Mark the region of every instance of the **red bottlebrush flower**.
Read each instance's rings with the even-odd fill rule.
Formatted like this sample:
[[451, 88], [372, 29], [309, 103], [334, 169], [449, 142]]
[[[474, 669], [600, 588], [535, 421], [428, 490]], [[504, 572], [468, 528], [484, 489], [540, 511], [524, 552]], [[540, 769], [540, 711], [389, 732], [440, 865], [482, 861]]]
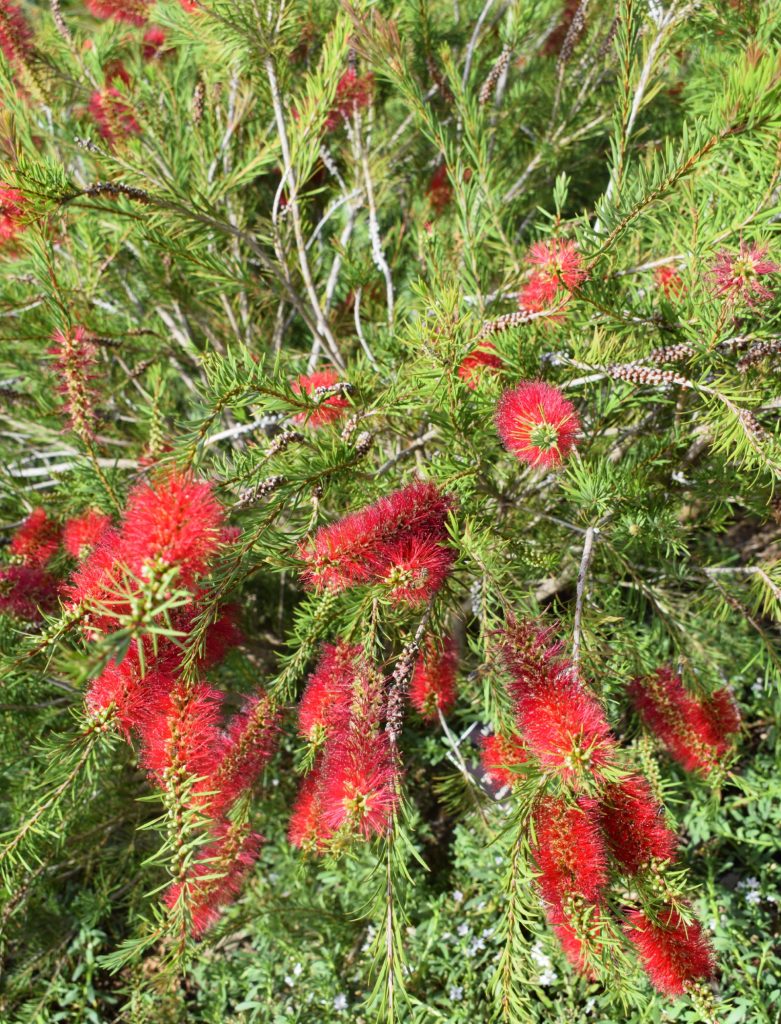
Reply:
[[199, 8], [196, 0], [180, 0], [181, 5], [184, 10], [188, 12], [197, 12]]
[[683, 283], [681, 278], [677, 271], [672, 267], [668, 265], [663, 265], [656, 268], [654, 272], [654, 277], [657, 285], [663, 292], [667, 298], [673, 298], [678, 296], [681, 292], [683, 287]]
[[116, 565], [117, 554], [121, 549], [120, 532], [108, 526], [88, 557], [74, 570], [68, 583], [64, 584], [63, 591], [71, 607], [83, 603], [98, 603], [107, 598], [111, 592], [115, 590], [119, 574]]
[[717, 253], [712, 266], [712, 272], [717, 286], [715, 294], [724, 296], [729, 302], [734, 303], [742, 300], [751, 307], [770, 300], [774, 297], [774, 292], [760, 282], [760, 278], [765, 275], [779, 271], [779, 265], [767, 258], [767, 248], [754, 245], [749, 245], [741, 241], [738, 254], [721, 251]]
[[695, 922], [685, 923], [676, 909], [671, 906], [663, 911], [658, 921], [652, 921], [640, 910], [633, 911], [628, 918], [627, 935], [636, 948], [644, 968], [655, 988], [666, 995], [675, 997], [683, 994], [691, 983], [695, 983], [712, 976], [714, 968], [714, 957], [710, 946], [699, 924]]
[[554, 628], [542, 629], [532, 623], [510, 623], [504, 632], [501, 646], [503, 657], [513, 677], [509, 687], [519, 732], [530, 751], [546, 766], [566, 778], [576, 779], [586, 771], [599, 776], [602, 769], [613, 762], [616, 747], [600, 704], [582, 683], [573, 664], [562, 656], [563, 645], [553, 640]]
[[93, 404], [95, 394], [88, 384], [94, 377], [94, 369], [96, 349], [83, 326], [66, 332], [56, 331], [53, 337], [54, 344], [47, 350], [55, 359], [55, 368], [59, 380], [58, 391], [65, 396], [65, 410], [69, 417], [69, 426], [81, 437], [92, 438], [95, 416]]
[[687, 771], [700, 771], [706, 774], [713, 769], [729, 750], [731, 745], [728, 735], [738, 732], [740, 725], [739, 712], [729, 692], [723, 688], [716, 691], [708, 698], [697, 699], [685, 689], [681, 678], [665, 665], [649, 677], [632, 680], [629, 690], [639, 714], [646, 726], [658, 736], [670, 754]]
[[[335, 421], [341, 417], [345, 409], [349, 407], [349, 403], [341, 394], [336, 393], [329, 395], [325, 394], [323, 398], [318, 402], [317, 408], [311, 411], [304, 411], [295, 415], [292, 420], [297, 423], [306, 423], [316, 428]], [[292, 386], [292, 390], [297, 394], [305, 393], [317, 400], [318, 396], [317, 389], [333, 387], [340, 379], [337, 373], [330, 368], [307, 376], [300, 376]]]
[[56, 579], [38, 566], [26, 565], [11, 565], [0, 568], [0, 613], [10, 613], [21, 619], [31, 622], [38, 620], [41, 616], [41, 612], [51, 612], [56, 604], [58, 587]]
[[0, 182], [0, 244], [14, 241], [24, 229], [24, 218], [26, 210], [26, 199], [20, 191], [4, 182]]
[[343, 828], [368, 840], [373, 834], [382, 835], [387, 831], [398, 802], [397, 771], [386, 732], [373, 735], [355, 731], [329, 753], [324, 767], [321, 794], [323, 823], [334, 833]]
[[580, 426], [580, 421], [575, 407], [558, 389], [540, 381], [526, 381], [515, 389], [504, 393], [497, 408], [496, 423], [500, 436], [506, 448], [519, 459], [535, 467], [541, 466], [547, 468], [559, 465], [575, 447]]
[[110, 662], [99, 676], [92, 680], [88, 687], [85, 699], [89, 712], [94, 715], [107, 710], [113, 705], [116, 722], [128, 738], [133, 729], [143, 730], [151, 727], [151, 721], [161, 710], [168, 708], [171, 694], [176, 686], [175, 666], [167, 667], [161, 658], [154, 667], [142, 674], [136, 652], [131, 650], [120, 663]]
[[169, 908], [174, 907], [185, 889], [192, 916], [192, 935], [199, 937], [218, 920], [222, 907], [237, 897], [247, 876], [258, 859], [264, 839], [259, 833], [240, 830], [230, 824], [222, 824], [217, 828], [215, 841], [203, 849], [184, 883], [175, 883], [165, 892], [164, 901]]
[[67, 552], [73, 557], [80, 560], [84, 559], [99, 542], [106, 529], [110, 527], [111, 521], [110, 517], [94, 509], [90, 509], [82, 515], [71, 519], [66, 522], [63, 532], [63, 544]]
[[351, 514], [327, 527], [321, 527], [313, 540], [300, 545], [299, 554], [306, 564], [303, 576], [305, 582], [337, 591], [357, 583], [375, 582], [386, 574], [391, 562], [388, 552], [389, 545], [411, 538], [424, 538], [428, 541], [444, 541], [446, 537], [445, 520], [452, 503], [450, 496], [442, 494], [433, 484], [418, 482], [397, 491], [362, 510]]
[[6, 0], [0, 0], [0, 47], [8, 62], [13, 67], [24, 62], [31, 52], [33, 33], [22, 11], [17, 5]]
[[[116, 87], [109, 85], [97, 91], [92, 94], [89, 105], [89, 111], [98, 128], [100, 135], [112, 146], [118, 141], [127, 136], [140, 133], [141, 129], [127, 100]], [[118, 80], [128, 87], [130, 83], [130, 76], [122, 64], [117, 61], [107, 68], [105, 77], [107, 82]]]
[[142, 52], [145, 60], [152, 60], [160, 58], [168, 52], [165, 48], [167, 39], [166, 31], [158, 26], [151, 26], [145, 33], [143, 39], [143, 48]]
[[558, 282], [547, 275], [540, 273], [532, 273], [527, 283], [518, 294], [518, 306], [521, 311], [533, 313], [539, 313], [553, 306], [558, 290]]
[[442, 162], [433, 173], [426, 191], [426, 195], [433, 210], [436, 214], [440, 214], [451, 201], [453, 194], [453, 187], [449, 178], [447, 166]]
[[534, 272], [552, 284], [560, 285], [570, 292], [581, 285], [589, 277], [574, 242], [570, 240], [553, 239], [546, 242], [542, 241], [532, 245], [529, 255], [529, 262], [538, 269]]
[[458, 369], [458, 375], [471, 390], [475, 390], [487, 370], [502, 370], [503, 362], [496, 352], [495, 347], [491, 342], [484, 342], [481, 346], [477, 347], [462, 360]]
[[350, 711], [352, 687], [358, 665], [364, 654], [362, 646], [341, 643], [336, 645], [324, 645], [321, 656], [315, 671], [310, 677], [298, 707], [299, 730], [302, 736], [312, 740], [317, 729], [330, 729], [343, 727]]
[[564, 686], [554, 677], [543, 682], [531, 692], [520, 695], [516, 702], [516, 718], [519, 730], [528, 748], [540, 761], [544, 767], [552, 769], [562, 776], [573, 780], [587, 772], [597, 775], [614, 761], [616, 747], [602, 709], [595, 697], [577, 681]]
[[61, 541], [61, 531], [59, 526], [48, 518], [43, 508], [38, 507], [33, 510], [16, 531], [9, 546], [9, 552], [29, 566], [43, 568], [57, 552]]
[[322, 850], [333, 833], [323, 820], [320, 792], [322, 761], [318, 761], [301, 784], [290, 818], [287, 835], [289, 843], [301, 850]]
[[142, 738], [142, 763], [161, 785], [165, 786], [169, 770], [183, 768], [189, 775], [204, 778], [211, 777], [217, 768], [222, 745], [218, 724], [222, 694], [203, 683], [199, 683], [187, 694], [180, 684], [165, 694], [156, 694], [157, 700], [149, 700], [139, 716], [138, 723]]
[[280, 712], [264, 693], [251, 699], [242, 711], [233, 718], [225, 735], [221, 758], [214, 773], [205, 780], [201, 788], [205, 792], [213, 794], [208, 797], [208, 809], [211, 814], [218, 817], [225, 813], [240, 795], [252, 786], [274, 753], [279, 730]]
[[610, 851], [615, 859], [629, 875], [633, 875], [655, 860], [673, 860], [676, 854], [678, 839], [675, 833], [667, 827], [663, 814], [663, 810], [656, 801], [646, 780], [639, 776], [629, 776], [620, 782], [605, 787], [601, 804], [601, 820], [603, 832]]
[[85, 0], [86, 7], [96, 17], [103, 19], [111, 19], [139, 26], [143, 25], [147, 20], [153, 0]]
[[598, 904], [608, 881], [607, 855], [600, 827], [599, 808], [597, 801], [583, 797], [571, 804], [562, 799], [545, 798], [540, 804], [535, 815], [535, 842], [532, 853], [541, 873], [538, 882], [553, 924], [565, 923], [568, 918], [568, 902], [576, 898], [589, 904]]
[[358, 76], [356, 70], [350, 69], [342, 75], [337, 87], [334, 107], [328, 115], [325, 122], [326, 129], [331, 130], [339, 126], [344, 119], [354, 114], [357, 110], [366, 108], [370, 104], [373, 86], [373, 76], [370, 72], [363, 76]]
[[456, 685], [457, 655], [452, 637], [441, 639], [429, 637], [423, 651], [416, 662], [409, 688], [409, 700], [425, 721], [433, 722], [437, 720], [439, 711], [444, 715], [449, 713], [456, 701]]
[[122, 552], [131, 570], [139, 575], [149, 563], [161, 562], [164, 566], [179, 566], [181, 580], [187, 585], [206, 570], [209, 561], [219, 548], [222, 540], [223, 511], [213, 492], [210, 484], [196, 480], [186, 473], [172, 472], [151, 484], [142, 483], [133, 490], [129, 496], [122, 529]]
[[500, 734], [494, 734], [480, 738], [481, 751], [481, 762], [484, 770], [498, 785], [511, 787], [522, 778], [522, 774], [518, 770], [528, 759], [528, 753], [521, 737], [516, 734], [506, 737]]
[[417, 607], [430, 601], [441, 588], [450, 572], [455, 555], [452, 549], [426, 536], [418, 537], [412, 536], [387, 545], [377, 552], [377, 580], [388, 588], [388, 595], [391, 602], [396, 605], [402, 604]]

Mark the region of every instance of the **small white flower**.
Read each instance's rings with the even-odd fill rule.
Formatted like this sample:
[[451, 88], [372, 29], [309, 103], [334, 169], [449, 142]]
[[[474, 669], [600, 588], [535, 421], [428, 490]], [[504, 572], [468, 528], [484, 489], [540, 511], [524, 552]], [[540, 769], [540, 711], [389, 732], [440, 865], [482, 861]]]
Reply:
[[284, 980], [287, 985], [292, 988], [295, 986], [295, 980], [291, 976], [287, 975]]
[[452, 938], [452, 934], [450, 931], [446, 931], [448, 932], [443, 933], [441, 937], [442, 941], [447, 941], [451, 939]]
[[465, 923], [463, 923], [458, 926], [457, 931], [458, 936], [464, 937], [471, 934], [471, 928]]
[[452, 894], [452, 897], [455, 903], [460, 903], [463, 901], [464, 897], [463, 893], [459, 890], [455, 890]]
[[596, 1001], [596, 997], [590, 997], [586, 1000], [585, 1007], [585, 1012], [588, 1016], [593, 1012], [595, 1007]]
[[482, 935], [485, 938], [490, 938], [494, 933], [494, 928], [490, 927], [483, 930]]
[[448, 991], [448, 995], [451, 1001], [461, 1001], [463, 998], [463, 987], [459, 986], [451, 986]]
[[338, 1012], [340, 1012], [347, 1009], [348, 1003], [346, 995], [340, 993], [334, 998], [333, 1003], [333, 1008]]
[[544, 969], [550, 968], [551, 964], [550, 957], [543, 951], [541, 942], [537, 942], [530, 951], [530, 957], [536, 964]]
[[503, 858], [500, 856], [498, 854], [495, 858], [495, 863], [500, 866], [503, 862]]
[[551, 985], [558, 977], [556, 972], [551, 969], [547, 969], [538, 977], [538, 984], [544, 987]]
[[299, 962], [294, 965], [293, 972], [294, 976], [298, 977], [303, 973], [303, 965]]
[[761, 893], [757, 890], [751, 890], [747, 892], [745, 897], [746, 903], [754, 905], [759, 904], [761, 900]]

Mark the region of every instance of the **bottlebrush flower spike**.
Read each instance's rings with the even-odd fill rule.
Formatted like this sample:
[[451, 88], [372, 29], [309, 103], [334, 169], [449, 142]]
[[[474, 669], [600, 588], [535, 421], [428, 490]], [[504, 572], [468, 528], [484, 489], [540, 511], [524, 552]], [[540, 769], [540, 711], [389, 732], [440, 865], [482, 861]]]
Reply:
[[723, 688], [717, 690], [707, 698], [697, 699], [685, 689], [682, 679], [665, 665], [651, 676], [636, 679], [630, 684], [629, 692], [645, 725], [658, 736], [670, 754], [687, 771], [699, 771], [707, 775], [731, 749], [730, 735], [739, 731], [740, 725], [739, 711], [729, 692]]
[[496, 425], [505, 447], [520, 460], [534, 467], [552, 468], [559, 465], [575, 447], [580, 426], [580, 421], [575, 407], [558, 389], [540, 381], [526, 381], [513, 390], [505, 392], [500, 401], [496, 413]]
[[426, 195], [433, 210], [436, 214], [441, 214], [453, 198], [453, 187], [450, 181], [447, 166], [442, 162], [433, 173], [426, 191]]
[[531, 246], [528, 259], [535, 269], [534, 273], [549, 284], [557, 289], [561, 285], [569, 292], [578, 287], [587, 279], [588, 275], [574, 241], [558, 239], [552, 239], [547, 241], [540, 241]]
[[532, 313], [538, 313], [550, 308], [554, 305], [558, 289], [558, 282], [549, 276], [539, 273], [531, 273], [527, 283], [518, 294], [518, 306], [520, 310]]
[[321, 793], [322, 819], [328, 829], [334, 833], [343, 829], [349, 834], [357, 834], [368, 840], [373, 835], [382, 835], [387, 831], [398, 802], [398, 775], [387, 734], [383, 732], [372, 735], [356, 730], [329, 753], [324, 767]]
[[169, 708], [170, 696], [176, 686], [175, 665], [166, 666], [163, 659], [142, 675], [136, 651], [132, 649], [119, 664], [112, 661], [89, 685], [85, 698], [88, 711], [93, 715], [106, 711], [113, 706], [115, 721], [128, 739], [132, 730], [152, 730], [151, 720], [160, 713], [165, 714]]
[[498, 785], [511, 787], [523, 777], [521, 772], [517, 770], [528, 760], [528, 752], [520, 736], [513, 734], [508, 737], [496, 733], [482, 737], [480, 741], [481, 753], [481, 762], [484, 770]]
[[106, 529], [110, 527], [111, 521], [110, 517], [91, 508], [81, 516], [72, 518], [65, 523], [63, 534], [63, 545], [68, 553], [73, 557], [80, 560], [84, 559], [99, 542]]
[[[140, 133], [141, 129], [127, 100], [116, 87], [109, 85], [92, 93], [88, 108], [101, 136], [113, 147], [116, 143], [127, 136]], [[118, 79], [126, 85], [130, 85], [130, 77], [123, 65], [117, 61], [106, 73], [107, 82]]]
[[167, 567], [178, 566], [183, 584], [189, 585], [207, 569], [210, 560], [221, 546], [224, 514], [209, 483], [198, 481], [185, 472], [173, 471], [151, 483], [141, 483], [129, 495], [122, 528], [122, 553], [132, 571], [140, 575], [146, 566], [158, 562]]
[[24, 220], [27, 202], [22, 192], [4, 182], [0, 182], [0, 244], [13, 242], [24, 229]]
[[154, 60], [165, 56], [169, 51], [165, 49], [167, 38], [165, 30], [157, 26], [151, 26], [145, 33], [143, 39], [143, 48], [142, 52], [145, 60]]
[[273, 755], [276, 748], [280, 722], [280, 711], [267, 695], [261, 694], [252, 698], [241, 712], [233, 718], [224, 737], [220, 760], [213, 774], [205, 780], [200, 788], [205, 792], [212, 793], [207, 799], [209, 812], [217, 818], [225, 813], [240, 795], [251, 787]]
[[532, 691], [519, 696], [515, 704], [516, 720], [519, 731], [529, 749], [539, 760], [543, 766], [574, 782], [587, 773], [598, 777], [615, 761], [616, 745], [601, 707], [595, 697], [578, 682], [562, 687], [554, 676]]
[[721, 251], [717, 253], [712, 266], [712, 272], [717, 286], [715, 294], [724, 296], [731, 304], [741, 300], [751, 307], [770, 300], [774, 297], [774, 292], [761, 282], [760, 278], [768, 274], [779, 272], [779, 265], [767, 258], [767, 248], [748, 244], [741, 241], [738, 254]]
[[302, 782], [290, 820], [287, 838], [292, 845], [302, 850], [321, 851], [332, 835], [332, 831], [325, 824], [322, 818], [322, 810], [320, 793], [322, 761], [316, 762], [312, 770]]
[[700, 925], [696, 922], [685, 923], [676, 909], [670, 906], [661, 913], [658, 921], [652, 921], [639, 909], [629, 915], [626, 931], [628, 937], [636, 948], [644, 968], [655, 988], [666, 995], [675, 997], [683, 994], [690, 985], [712, 976], [714, 969], [714, 956]]
[[199, 937], [218, 920], [222, 908], [238, 896], [245, 880], [259, 857], [264, 838], [258, 833], [245, 831], [231, 824], [224, 824], [216, 828], [216, 840], [202, 850], [184, 883], [178, 882], [169, 887], [164, 897], [164, 902], [169, 908], [173, 908], [182, 895], [184, 887], [192, 916], [192, 933], [195, 938]]
[[429, 637], [421, 654], [416, 662], [409, 688], [409, 700], [425, 721], [437, 721], [439, 712], [446, 716], [454, 705], [456, 700], [456, 682], [457, 656], [452, 636], [441, 639]]
[[370, 72], [360, 77], [354, 69], [349, 69], [342, 76], [337, 86], [334, 108], [329, 113], [325, 122], [326, 129], [331, 130], [339, 126], [345, 118], [348, 118], [358, 110], [368, 107], [371, 100], [373, 84], [373, 76]]
[[446, 516], [453, 503], [451, 497], [443, 494], [432, 484], [417, 482], [397, 491], [362, 510], [351, 514], [329, 526], [320, 528], [313, 540], [299, 546], [299, 556], [307, 564], [302, 574], [304, 582], [336, 591], [358, 583], [376, 582], [384, 577], [390, 568], [389, 546], [411, 538], [437, 542], [446, 540]]
[[153, 0], [85, 0], [86, 8], [95, 16], [102, 19], [111, 19], [139, 26], [143, 25], [147, 20]]
[[554, 924], [566, 921], [568, 901], [575, 897], [590, 904], [599, 904], [608, 881], [607, 855], [600, 827], [599, 805], [594, 799], [581, 797], [574, 803], [548, 797], [541, 801], [535, 814], [535, 841], [532, 852], [541, 873], [538, 883]]
[[19, 6], [6, 0], [0, 0], [0, 47], [9, 64], [13, 68], [25, 62], [32, 52], [32, 30]]
[[683, 287], [683, 282], [678, 272], [672, 267], [668, 265], [664, 265], [656, 268], [654, 274], [654, 278], [657, 285], [663, 292], [666, 298], [674, 298], [680, 295]]
[[29, 565], [11, 565], [0, 568], [0, 613], [9, 613], [28, 622], [37, 621], [41, 616], [41, 612], [51, 612], [56, 605], [58, 588], [56, 579], [49, 573], [40, 568]]
[[157, 701], [149, 701], [140, 715], [138, 724], [142, 740], [142, 764], [164, 789], [172, 772], [182, 769], [189, 775], [204, 778], [212, 776], [218, 766], [222, 743], [218, 726], [222, 694], [203, 683], [199, 683], [189, 693], [179, 684], [167, 693], [160, 695]]
[[361, 646], [341, 643], [336, 645], [324, 645], [321, 656], [315, 671], [310, 677], [298, 707], [299, 732], [305, 738], [312, 741], [317, 729], [329, 731], [345, 728], [349, 718], [353, 684], [358, 664], [364, 653]]
[[677, 836], [666, 824], [663, 810], [656, 801], [646, 780], [636, 775], [605, 787], [601, 802], [601, 824], [609, 850], [615, 859], [628, 874], [633, 875], [656, 860], [666, 861], [675, 859], [678, 842]]
[[388, 588], [388, 596], [392, 604], [418, 607], [430, 601], [441, 588], [450, 572], [455, 555], [453, 550], [434, 539], [424, 536], [411, 536], [385, 546], [377, 552], [376, 579]]
[[[333, 422], [341, 417], [350, 404], [341, 394], [333, 394], [323, 397], [319, 402], [316, 409], [299, 413], [292, 418], [295, 423], [306, 423], [311, 426], [317, 428]], [[312, 397], [318, 388], [331, 388], [340, 381], [339, 375], [333, 369], [326, 369], [307, 376], [302, 375], [292, 384], [292, 390], [297, 394], [304, 393]]]
[[61, 541], [61, 531], [59, 526], [48, 518], [44, 509], [40, 507], [33, 510], [16, 531], [9, 546], [10, 554], [17, 557], [26, 565], [39, 568], [43, 568], [57, 552]]
[[95, 418], [94, 407], [94, 392], [88, 383], [94, 378], [96, 349], [83, 326], [66, 331], [56, 331], [53, 337], [53, 344], [48, 351], [55, 359], [55, 370], [59, 379], [58, 390], [65, 398], [65, 410], [68, 415], [71, 429], [82, 438], [92, 438]]
[[458, 368], [458, 375], [471, 390], [475, 390], [485, 373], [490, 370], [502, 370], [503, 362], [496, 352], [495, 347], [491, 342], [483, 342], [481, 346], [477, 347], [463, 359]]

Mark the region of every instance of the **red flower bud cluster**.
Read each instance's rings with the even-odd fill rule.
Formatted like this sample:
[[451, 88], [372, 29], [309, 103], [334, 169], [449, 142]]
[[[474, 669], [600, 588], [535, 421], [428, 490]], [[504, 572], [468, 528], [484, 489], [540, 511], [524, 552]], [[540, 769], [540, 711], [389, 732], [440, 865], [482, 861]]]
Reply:
[[[127, 136], [140, 133], [141, 129], [127, 100], [115, 86], [108, 84], [92, 94], [89, 105], [89, 112], [96, 124], [100, 134], [112, 147], [119, 141]], [[106, 83], [119, 79], [127, 87], [130, 83], [130, 77], [123, 65], [116, 61], [106, 73]]]
[[20, 7], [9, 0], [0, 0], [0, 48], [12, 69], [25, 62], [32, 50], [32, 41], [33, 33]]
[[574, 405], [556, 388], [541, 381], [524, 381], [516, 388], [504, 393], [498, 405], [495, 418], [498, 431], [506, 448], [519, 459], [534, 467], [552, 468], [558, 466], [567, 457], [577, 444], [577, 436], [580, 430], [580, 421]]
[[384, 681], [380, 672], [370, 663], [361, 647], [341, 644], [324, 646], [321, 658], [307, 685], [299, 706], [299, 728], [302, 736], [319, 747], [313, 768], [303, 781], [289, 826], [289, 839], [294, 846], [320, 853], [340, 840], [365, 839], [387, 832], [398, 802], [398, 771], [387, 735], [382, 726], [385, 713]]
[[33, 510], [17, 529], [7, 549], [14, 563], [0, 568], [0, 613], [8, 613], [29, 622], [39, 619], [42, 611], [47, 613], [53, 611], [57, 601], [58, 581], [47, 568], [48, 564], [58, 551], [62, 536], [60, 526], [50, 519], [43, 508], [38, 507]]
[[504, 364], [496, 352], [495, 346], [488, 340], [470, 352], [461, 362], [458, 369], [458, 375], [471, 390], [475, 390], [482, 378], [483, 374], [489, 370], [501, 370]]
[[456, 686], [457, 656], [454, 642], [451, 636], [443, 639], [429, 637], [423, 650], [416, 662], [409, 688], [409, 698], [412, 705], [425, 721], [433, 722], [437, 720], [440, 712], [446, 716], [456, 702]]
[[416, 606], [428, 602], [440, 588], [450, 572], [455, 552], [447, 545], [446, 518], [453, 501], [430, 483], [416, 482], [329, 526], [320, 528], [312, 541], [302, 543], [298, 553], [307, 566], [302, 574], [305, 582], [337, 592], [357, 584], [375, 584], [384, 587], [391, 603]]
[[144, 24], [147, 20], [153, 0], [84, 0], [88, 9], [94, 16], [103, 19], [111, 19], [139, 26]]
[[[546, 242], [539, 242], [532, 245], [529, 255], [529, 261], [534, 268], [527, 283], [518, 296], [518, 304], [520, 309], [527, 312], [541, 312], [551, 307], [558, 301], [566, 301], [570, 293], [584, 282], [589, 277], [574, 242], [569, 240], [553, 239]], [[559, 299], [561, 289], [565, 292], [563, 300]]]
[[683, 288], [683, 282], [678, 272], [672, 267], [668, 265], [663, 265], [656, 268], [654, 274], [654, 278], [657, 285], [663, 292], [666, 298], [670, 299], [679, 296]]
[[24, 229], [24, 218], [26, 207], [26, 199], [20, 191], [4, 182], [0, 182], [0, 244], [12, 243]]
[[721, 687], [705, 698], [697, 698], [684, 687], [682, 679], [667, 666], [663, 666], [650, 676], [633, 680], [628, 690], [645, 725], [658, 736], [672, 757], [687, 771], [698, 771], [706, 775], [728, 754], [732, 746], [730, 736], [740, 730], [740, 713], [729, 691]]
[[[529, 755], [556, 782], [558, 796], [543, 795], [535, 808], [532, 852], [540, 873], [539, 886], [548, 917], [571, 963], [589, 974], [602, 942], [600, 935], [612, 922], [607, 898], [613, 879], [658, 874], [677, 856], [677, 837], [670, 829], [647, 781], [638, 774], [625, 774], [618, 769], [618, 746], [598, 701], [582, 681], [575, 665], [564, 656], [562, 644], [555, 640], [553, 628], [543, 629], [528, 622], [511, 622], [501, 636], [501, 650], [511, 678], [508, 688], [519, 734], [512, 749], [498, 755], [509, 765]], [[653, 941], [635, 928], [627, 934], [637, 946], [653, 983], [666, 992], [656, 960], [650, 964], [641, 943]], [[710, 971], [710, 954], [697, 930], [693, 950], [705, 949], [704, 959], [693, 954], [687, 968], [693, 977], [705, 977]], [[668, 935], [670, 949], [683, 949], [676, 926]], [[504, 778], [511, 785], [518, 775]], [[656, 944], [665, 945], [654, 932]]]
[[373, 86], [373, 76], [370, 72], [360, 77], [354, 69], [349, 69], [342, 76], [337, 86], [334, 106], [326, 118], [325, 125], [327, 130], [333, 130], [358, 110], [368, 107], [371, 101]]
[[104, 533], [110, 526], [110, 517], [93, 509], [88, 509], [85, 513], [66, 522], [63, 532], [63, 545], [68, 553], [73, 557], [82, 561], [100, 541]]
[[332, 369], [326, 369], [307, 376], [301, 375], [292, 385], [292, 390], [297, 394], [306, 394], [318, 401], [317, 408], [312, 411], [304, 411], [295, 415], [292, 420], [297, 423], [305, 423], [316, 428], [335, 421], [343, 415], [345, 409], [349, 408], [349, 402], [339, 393], [328, 394], [316, 390], [322, 388], [327, 389], [332, 387], [340, 381], [339, 375]]
[[[112, 661], [88, 687], [85, 704], [92, 715], [107, 715], [129, 740], [138, 739], [141, 761], [152, 782], [183, 807], [195, 808], [206, 818], [212, 841], [185, 876], [177, 879], [165, 895], [166, 904], [173, 907], [185, 890], [196, 936], [217, 917], [219, 907], [234, 896], [259, 850], [260, 836], [237, 832], [228, 815], [238, 798], [252, 786], [273, 754], [279, 722], [278, 708], [263, 692], [254, 696], [226, 724], [222, 694], [203, 679], [183, 674], [183, 646], [197, 619], [204, 581], [219, 550], [234, 537], [224, 526], [224, 512], [208, 484], [193, 479], [189, 474], [171, 471], [150, 483], [141, 483], [130, 493], [121, 523], [113, 528], [101, 514], [92, 512], [68, 524], [67, 543], [73, 554], [88, 554], [74, 572], [65, 590], [86, 640], [96, 641], [123, 628], [132, 632], [128, 650], [121, 662]], [[202, 670], [223, 654], [236, 635], [230, 615], [223, 614], [207, 631], [196, 669]], [[174, 629], [175, 640], [165, 633]], [[155, 611], [168, 605], [166, 613]]]

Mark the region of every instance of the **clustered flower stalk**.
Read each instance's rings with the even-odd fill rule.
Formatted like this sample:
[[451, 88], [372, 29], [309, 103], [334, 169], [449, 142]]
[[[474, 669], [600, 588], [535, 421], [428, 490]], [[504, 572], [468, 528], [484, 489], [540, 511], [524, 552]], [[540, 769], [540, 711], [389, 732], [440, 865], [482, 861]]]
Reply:
[[[617, 933], [617, 924], [635, 948], [652, 983], [661, 991], [674, 996], [694, 988], [711, 976], [715, 965], [712, 952], [699, 924], [694, 921], [668, 876], [677, 855], [678, 841], [644, 776], [623, 769], [619, 747], [600, 704], [554, 635], [554, 628], [512, 622], [501, 635], [501, 651], [511, 679], [507, 685], [518, 735], [484, 740], [483, 762], [489, 773], [509, 786], [520, 783], [529, 764], [535, 764], [543, 780], [532, 811], [532, 853], [539, 872], [538, 885], [546, 913], [568, 959], [587, 976], [596, 976], [607, 935]], [[690, 722], [689, 706], [678, 693], [678, 717]], [[625, 903], [620, 920], [614, 919], [616, 903]]]
[[[220, 549], [232, 540], [232, 532], [224, 526], [224, 514], [209, 485], [175, 471], [138, 486], [130, 494], [121, 522], [116, 527], [94, 509], [68, 524], [65, 533], [67, 550], [81, 559], [64, 590], [68, 609], [80, 608], [79, 625], [87, 644], [99, 644], [120, 628], [131, 634], [126, 656], [112, 661], [90, 684], [85, 699], [91, 717], [109, 716], [115, 728], [139, 746], [141, 763], [163, 795], [172, 823], [174, 850], [174, 881], [163, 899], [172, 911], [187, 903], [181, 920], [188, 921], [193, 935], [198, 936], [218, 918], [220, 907], [231, 900], [258, 854], [263, 838], [231, 813], [242, 796], [255, 783], [274, 751], [280, 711], [261, 691], [225, 723], [224, 694], [207, 683], [203, 673], [237, 641], [237, 631], [226, 613], [207, 630], [203, 653], [191, 670], [182, 642], [194, 629], [203, 581]], [[186, 823], [194, 815], [211, 841], [191, 863], [185, 844]]]

